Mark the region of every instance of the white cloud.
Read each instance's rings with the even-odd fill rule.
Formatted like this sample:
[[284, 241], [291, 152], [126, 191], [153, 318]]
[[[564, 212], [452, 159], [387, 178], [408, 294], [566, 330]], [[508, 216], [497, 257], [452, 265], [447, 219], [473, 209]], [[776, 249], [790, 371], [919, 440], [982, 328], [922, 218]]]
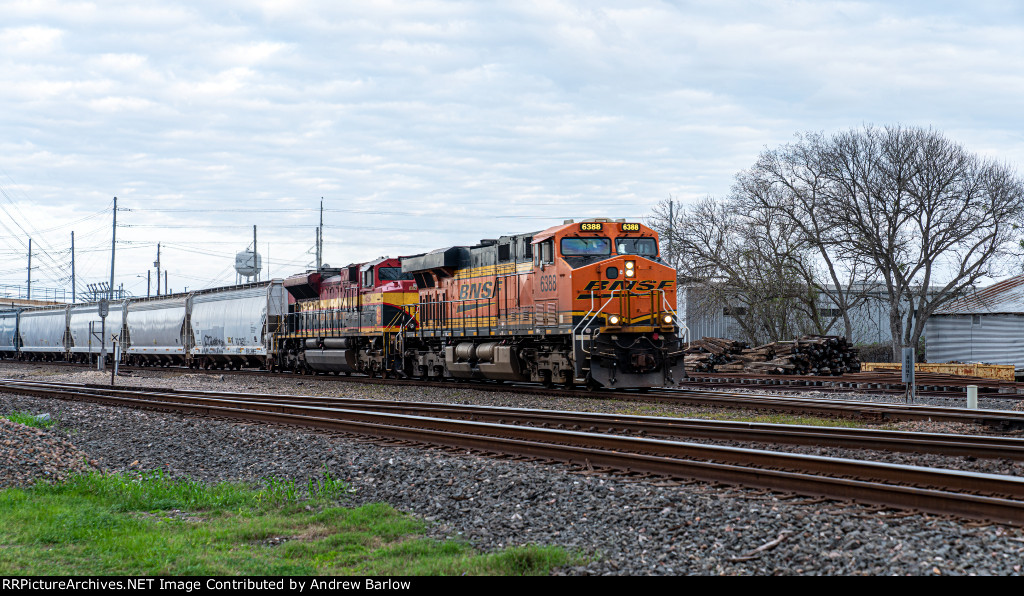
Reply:
[[[284, 274], [308, 263], [320, 196], [326, 199], [330, 262], [355, 261], [390, 252], [407, 253], [547, 226], [561, 218], [600, 215], [639, 217], [669, 193], [685, 199], [728, 192], [734, 173], [750, 165], [762, 148], [788, 142], [795, 131], [845, 129], [865, 122], [933, 124], [976, 151], [1020, 164], [1024, 157], [1019, 100], [1023, 87], [1020, 15], [996, 1], [973, 6], [868, 2], [584, 2], [565, 0], [498, 5], [441, 1], [329, 2], [235, 2], [220, 3], [0, 2], [6, 25], [0, 32], [0, 185], [28, 204], [101, 206], [116, 194], [129, 209], [118, 222], [133, 226], [118, 231], [127, 248], [118, 271], [145, 273], [156, 241], [222, 252], [224, 261], [184, 251], [167, 256], [173, 275], [209, 281], [248, 243], [255, 223]], [[103, 277], [103, 258], [80, 273], [94, 282]], [[93, 231], [94, 249], [101, 251], [110, 238]]]
[[9, 57], [26, 58], [39, 58], [60, 49], [61, 41], [64, 35], [64, 31], [60, 29], [46, 26], [25, 26], [19, 27], [7, 28], [0, 30], [0, 47], [3, 47], [3, 53]]

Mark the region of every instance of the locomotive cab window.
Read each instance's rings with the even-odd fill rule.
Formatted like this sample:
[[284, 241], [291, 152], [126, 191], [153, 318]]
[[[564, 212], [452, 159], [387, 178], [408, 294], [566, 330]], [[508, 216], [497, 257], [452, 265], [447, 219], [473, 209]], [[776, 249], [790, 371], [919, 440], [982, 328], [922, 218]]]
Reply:
[[621, 237], [616, 240], [616, 249], [618, 254], [623, 255], [637, 255], [651, 257], [656, 257], [658, 253], [657, 241], [653, 238], [639, 238]]
[[412, 280], [413, 278], [412, 273], [402, 273], [401, 267], [378, 267], [378, 276], [381, 282], [404, 280]]
[[560, 248], [562, 256], [568, 257], [573, 256], [607, 256], [611, 254], [611, 242], [609, 238], [596, 237], [584, 238], [578, 238], [569, 237], [561, 239]]

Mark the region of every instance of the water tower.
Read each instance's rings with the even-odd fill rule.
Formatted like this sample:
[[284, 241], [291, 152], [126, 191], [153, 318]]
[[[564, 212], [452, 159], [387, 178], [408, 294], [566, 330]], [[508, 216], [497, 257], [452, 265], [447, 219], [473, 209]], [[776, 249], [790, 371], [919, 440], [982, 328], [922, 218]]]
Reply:
[[262, 264], [261, 255], [253, 250], [247, 249], [236, 254], [235, 262], [236, 278], [236, 283], [242, 283], [242, 278], [245, 278], [245, 282], [254, 281], [259, 281], [259, 275], [262, 268]]

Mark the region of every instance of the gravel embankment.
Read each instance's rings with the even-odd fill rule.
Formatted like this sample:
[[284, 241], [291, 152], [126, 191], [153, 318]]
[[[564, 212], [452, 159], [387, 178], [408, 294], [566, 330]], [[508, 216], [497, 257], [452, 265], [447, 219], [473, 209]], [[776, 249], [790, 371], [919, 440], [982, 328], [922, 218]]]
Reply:
[[[72, 474], [96, 469], [98, 464], [94, 461], [90, 462], [87, 455], [56, 433], [13, 422], [0, 417], [0, 488], [29, 485], [37, 480], [50, 481], [60, 481]], [[0, 410], [0, 415], [10, 413], [5, 410]]]
[[[435, 522], [434, 536], [462, 536], [484, 550], [522, 543], [556, 544], [595, 554], [598, 560], [585, 566], [560, 570], [567, 574], [961, 574], [1021, 575], [1024, 550], [1024, 531], [867, 507], [695, 483], [631, 479], [573, 471], [561, 466], [507, 461], [430, 449], [383, 445], [324, 433], [0, 394], [0, 414], [12, 411], [49, 412], [59, 424], [41, 433], [20, 431], [0, 422], [0, 462], [17, 461], [35, 444], [60, 445], [40, 457], [54, 470], [81, 462], [85, 455], [106, 471], [164, 469], [168, 474], [207, 480], [255, 480], [272, 476], [302, 481], [328, 468], [333, 476], [349, 480], [355, 489], [351, 504], [384, 501]], [[604, 411], [621, 411], [638, 406], [601, 400], [571, 401], [461, 390], [403, 389], [338, 383], [318, 379], [258, 381], [216, 376], [148, 372], [138, 377], [122, 377], [117, 383], [198, 388], [483, 403], [512, 406], [581, 409], [588, 404]], [[3, 363], [0, 377], [35, 376], [48, 379], [99, 382], [100, 373]], [[0, 477], [24, 482], [30, 474], [2, 465]], [[1003, 473], [1022, 474], [1019, 464], [988, 461]], [[664, 413], [664, 407], [643, 406], [644, 413]], [[950, 430], [936, 424], [927, 430]]]

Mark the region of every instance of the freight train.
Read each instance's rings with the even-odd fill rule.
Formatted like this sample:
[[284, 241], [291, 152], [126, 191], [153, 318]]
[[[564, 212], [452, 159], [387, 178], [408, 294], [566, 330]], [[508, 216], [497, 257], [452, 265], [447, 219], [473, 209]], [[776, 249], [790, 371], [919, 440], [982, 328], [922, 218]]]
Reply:
[[[673, 384], [683, 372], [683, 331], [676, 317], [676, 272], [661, 260], [657, 234], [645, 225], [622, 220], [594, 219], [568, 222], [538, 232], [505, 236], [470, 246], [455, 246], [398, 258], [384, 258], [340, 268], [324, 267], [279, 280], [110, 303], [106, 323], [109, 337], [118, 343], [124, 363], [136, 365], [182, 365], [198, 368], [259, 368], [307, 373], [360, 374], [388, 377], [538, 382], [549, 385], [626, 388], [644, 388]], [[101, 350], [99, 304], [91, 303], [0, 311], [0, 356], [34, 360], [95, 361]]]

